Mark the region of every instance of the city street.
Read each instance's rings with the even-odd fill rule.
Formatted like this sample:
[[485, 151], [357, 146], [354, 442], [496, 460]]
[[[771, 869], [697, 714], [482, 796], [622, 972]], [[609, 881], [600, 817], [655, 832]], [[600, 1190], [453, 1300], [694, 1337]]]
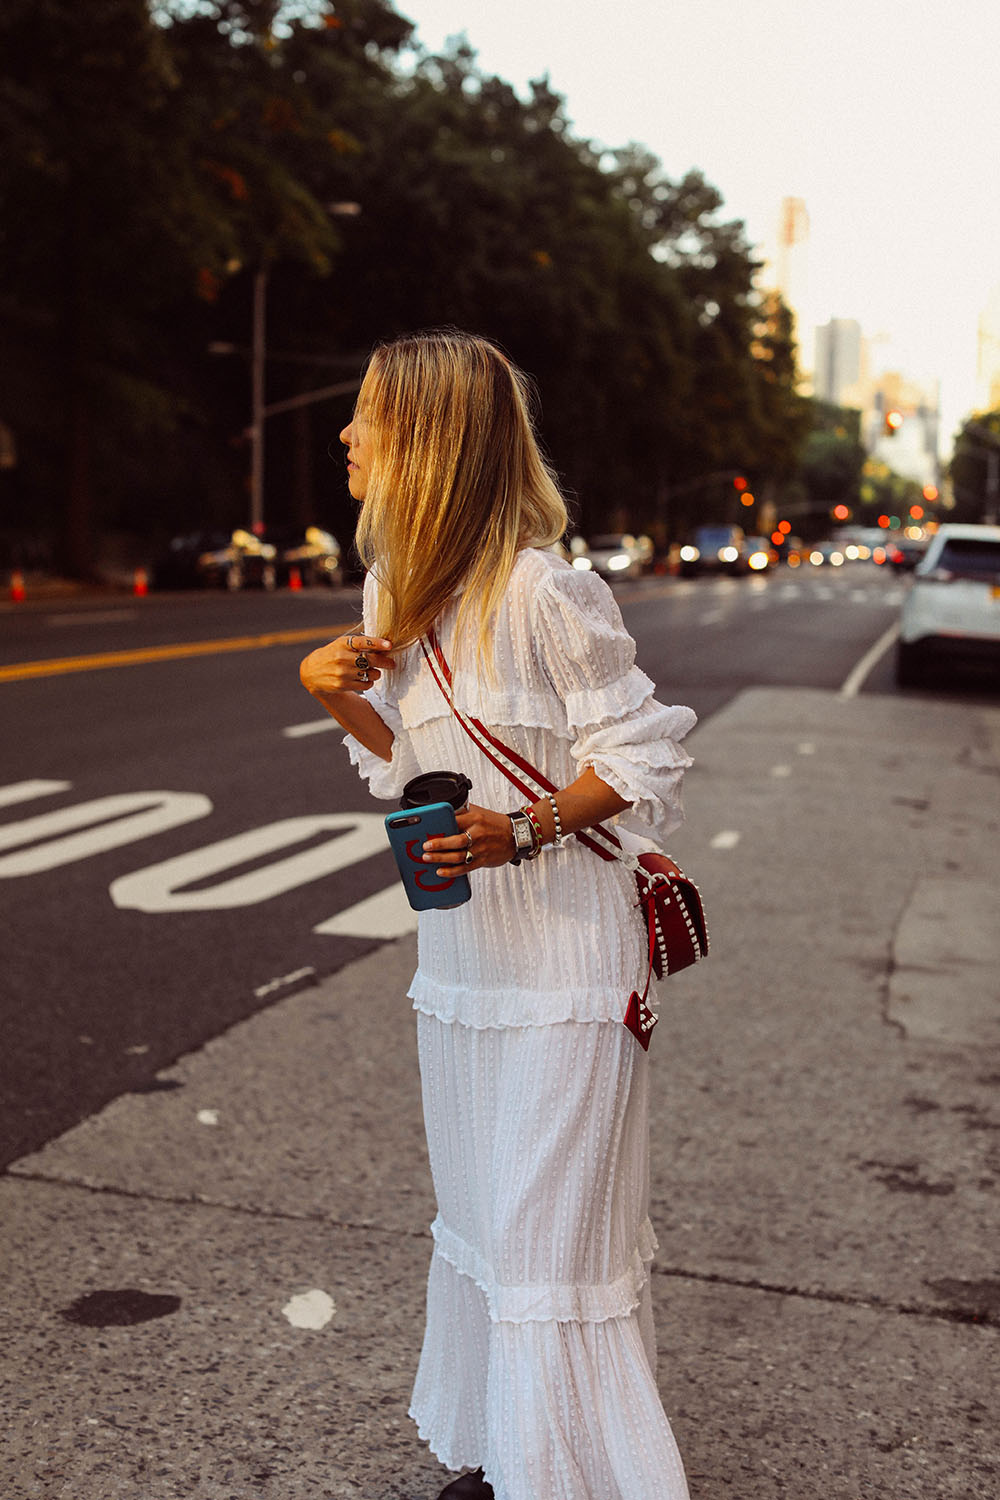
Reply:
[[[404, 997], [416, 955], [375, 822], [337, 743], [297, 684], [298, 643], [250, 646], [257, 637], [346, 624], [352, 600], [281, 597], [158, 599], [78, 611], [9, 615], [7, 664], [65, 656], [216, 641], [214, 653], [0, 682], [12, 734], [4, 741], [3, 900], [15, 934], [3, 1015], [10, 1166], [0, 1182], [0, 1257], [6, 1265], [3, 1494], [20, 1500], [430, 1500], [446, 1477], [404, 1416], [419, 1345], [433, 1208], [422, 1136], [413, 1016]], [[1000, 1031], [996, 921], [1000, 696], [995, 692], [895, 693], [885, 650], [904, 582], [864, 569], [733, 581], [649, 579], [621, 588], [622, 607], [662, 693], [700, 709], [686, 794], [688, 822], [670, 844], [706, 896], [711, 957], [664, 986], [651, 1058], [652, 1216], [660, 1244], [653, 1271], [661, 1392], [699, 1500], [995, 1500], [1000, 1469], [993, 1412], [1000, 1306], [997, 1227]], [[142, 793], [139, 800], [72, 816], [73, 807]], [[64, 821], [13, 831], [50, 809]]]
[[[0, 749], [0, 888], [13, 941], [5, 968], [1, 1014], [7, 1062], [0, 1128], [4, 1164], [122, 1093], [148, 1084], [162, 1066], [281, 996], [412, 929], [413, 917], [401, 898], [381, 823], [385, 809], [372, 801], [350, 768], [334, 726], [300, 688], [296, 665], [308, 648], [358, 618], [359, 594], [312, 591], [295, 594], [185, 594], [33, 606], [0, 614], [0, 689], [8, 732]], [[619, 597], [643, 665], [667, 700], [690, 703], [703, 721], [748, 685], [839, 688], [896, 617], [903, 586], [898, 578], [864, 566], [719, 580], [646, 579], [619, 587]], [[889, 658], [876, 665], [870, 683], [889, 688]], [[297, 639], [277, 645], [261, 642], [283, 634]], [[82, 656], [99, 664], [82, 671]]]

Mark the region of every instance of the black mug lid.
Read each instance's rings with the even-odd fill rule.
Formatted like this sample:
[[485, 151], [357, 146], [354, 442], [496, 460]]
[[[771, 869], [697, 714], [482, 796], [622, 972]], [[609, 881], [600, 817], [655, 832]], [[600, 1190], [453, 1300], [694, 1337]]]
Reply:
[[405, 809], [417, 807], [436, 802], [449, 802], [457, 811], [466, 804], [472, 785], [471, 780], [463, 774], [446, 771], [436, 771], [422, 774], [406, 783], [400, 802], [401, 808]]

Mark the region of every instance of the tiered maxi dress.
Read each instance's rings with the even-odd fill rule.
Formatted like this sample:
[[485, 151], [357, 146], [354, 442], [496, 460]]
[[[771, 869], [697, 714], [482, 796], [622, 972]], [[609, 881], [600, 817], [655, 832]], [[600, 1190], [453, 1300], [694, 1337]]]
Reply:
[[[448, 1469], [483, 1467], [498, 1500], [686, 1500], [688, 1492], [677, 1448], [657, 1392], [649, 1275], [656, 1240], [648, 1217], [647, 1056], [621, 1022], [627, 997], [644, 979], [643, 932], [632, 875], [571, 839], [529, 863], [472, 871], [473, 899], [454, 910], [421, 912], [413, 987], [426, 1131], [436, 1199], [425, 1336], [410, 1409], [421, 1435]], [[691, 709], [658, 704], [608, 586], [542, 549], [520, 551], [494, 626], [494, 676], [476, 670], [474, 630], [456, 639], [457, 597], [437, 624], [457, 702], [561, 788], [588, 765], [631, 805], [614, 822], [626, 842], [659, 841], [680, 822], [679, 782], [690, 761], [677, 744], [696, 721]], [[417, 647], [410, 648], [366, 696], [395, 735], [391, 763], [380, 760], [348, 735], [347, 749], [376, 796], [397, 800], [406, 781], [423, 771], [450, 770], [470, 776], [472, 804], [509, 812], [523, 799], [460, 728]], [[365, 629], [374, 630], [375, 582], [365, 589]]]

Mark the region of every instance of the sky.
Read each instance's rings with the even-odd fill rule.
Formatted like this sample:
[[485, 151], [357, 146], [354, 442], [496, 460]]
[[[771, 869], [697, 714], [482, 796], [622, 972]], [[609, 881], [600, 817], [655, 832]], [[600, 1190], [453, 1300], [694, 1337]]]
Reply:
[[798, 266], [802, 348], [811, 361], [811, 328], [831, 317], [856, 318], [869, 340], [875, 369], [896, 369], [915, 381], [940, 380], [944, 438], [976, 404], [976, 321], [1000, 281], [1000, 0], [837, 0], [477, 0], [395, 0], [396, 8], [417, 26], [417, 40], [433, 52], [464, 31], [484, 71], [497, 74], [523, 93], [529, 80], [544, 75], [566, 103], [574, 134], [612, 148], [636, 140], [658, 155], [670, 179], [698, 167], [724, 196], [724, 217], [744, 220], [751, 242], [772, 255], [781, 200], [790, 195], [805, 200], [810, 226], [804, 283]]

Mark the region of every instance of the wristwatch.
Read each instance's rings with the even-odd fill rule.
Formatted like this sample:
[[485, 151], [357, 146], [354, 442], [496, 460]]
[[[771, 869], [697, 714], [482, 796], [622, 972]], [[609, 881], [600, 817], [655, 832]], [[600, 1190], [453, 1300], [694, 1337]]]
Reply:
[[515, 853], [509, 863], [520, 864], [523, 859], [533, 860], [540, 851], [535, 832], [530, 819], [527, 814], [521, 811], [517, 811], [508, 814], [515, 842]]

